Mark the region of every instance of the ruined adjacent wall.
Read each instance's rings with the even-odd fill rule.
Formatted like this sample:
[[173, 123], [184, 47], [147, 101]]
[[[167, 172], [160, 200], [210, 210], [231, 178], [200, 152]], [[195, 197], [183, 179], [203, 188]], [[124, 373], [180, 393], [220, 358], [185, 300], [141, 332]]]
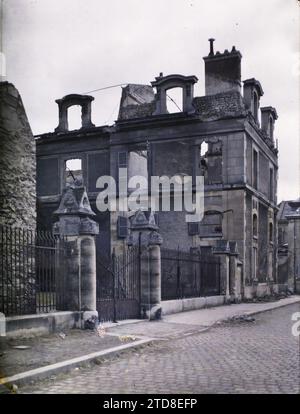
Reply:
[[0, 224], [6, 224], [18, 226], [25, 228], [35, 228], [36, 218], [36, 173], [35, 142], [20, 95], [16, 88], [10, 82], [0, 82], [0, 187]]

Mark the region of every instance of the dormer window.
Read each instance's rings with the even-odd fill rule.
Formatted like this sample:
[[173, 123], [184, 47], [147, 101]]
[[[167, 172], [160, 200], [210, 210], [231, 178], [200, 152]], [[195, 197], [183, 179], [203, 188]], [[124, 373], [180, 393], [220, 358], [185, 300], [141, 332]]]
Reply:
[[275, 122], [278, 118], [278, 116], [275, 108], [271, 107], [262, 107], [261, 110], [262, 126], [262, 130], [267, 137], [273, 142], [274, 142], [274, 136]]
[[[61, 99], [55, 100], [59, 108], [59, 124], [55, 131], [56, 132], [65, 132], [69, 131], [68, 112], [71, 107], [78, 107], [81, 109], [81, 115], [80, 124], [76, 118], [76, 129], [89, 128], [93, 127], [94, 125], [91, 120], [91, 103], [94, 99], [93, 97], [86, 95], [71, 94], [66, 96]], [[77, 117], [80, 113], [77, 112]], [[73, 118], [72, 123], [75, 122]]]
[[[193, 102], [194, 84], [199, 80], [194, 76], [185, 76], [176, 74], [165, 76], [161, 73], [151, 85], [156, 88], [156, 94], [155, 98], [156, 102], [156, 108], [153, 115], [158, 115], [179, 112], [183, 112], [188, 113], [196, 111], [192, 103]], [[178, 93], [174, 100], [172, 95], [173, 91], [169, 92], [170, 90], [179, 91], [179, 96]]]
[[167, 108], [167, 112], [170, 113], [175, 113], [182, 112], [183, 107], [182, 102], [183, 104], [183, 89], [181, 88], [172, 88], [166, 91], [167, 102], [166, 100]]
[[263, 95], [264, 93], [261, 85], [260, 82], [253, 78], [245, 81], [244, 82], [244, 97], [245, 105], [248, 110], [252, 115], [257, 125], [259, 126], [259, 113], [260, 99]]

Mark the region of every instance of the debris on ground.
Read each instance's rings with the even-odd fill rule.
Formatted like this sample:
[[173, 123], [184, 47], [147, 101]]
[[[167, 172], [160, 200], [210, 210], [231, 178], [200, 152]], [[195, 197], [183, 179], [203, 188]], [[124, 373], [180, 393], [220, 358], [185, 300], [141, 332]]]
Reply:
[[134, 341], [137, 339], [134, 336], [130, 335], [121, 335], [123, 336], [119, 336], [119, 340], [122, 342], [129, 342]]
[[253, 316], [249, 315], [236, 315], [234, 316], [229, 318], [223, 321], [224, 322], [229, 322], [227, 323], [234, 322], [238, 323], [241, 322], [254, 322], [255, 320], [255, 318]]
[[101, 324], [100, 323], [96, 329], [96, 333], [99, 337], [103, 337], [107, 334], [106, 333], [104, 326]]

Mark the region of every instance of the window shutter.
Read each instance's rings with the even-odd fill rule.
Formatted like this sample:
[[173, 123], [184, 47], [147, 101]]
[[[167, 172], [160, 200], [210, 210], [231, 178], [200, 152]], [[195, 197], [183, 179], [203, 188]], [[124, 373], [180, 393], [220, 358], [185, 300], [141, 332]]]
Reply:
[[118, 219], [117, 226], [118, 234], [118, 238], [126, 238], [128, 234], [128, 221], [127, 217], [119, 216]]
[[191, 236], [198, 235], [199, 233], [199, 223], [195, 223], [191, 222], [192, 223], [188, 223], [188, 234]]

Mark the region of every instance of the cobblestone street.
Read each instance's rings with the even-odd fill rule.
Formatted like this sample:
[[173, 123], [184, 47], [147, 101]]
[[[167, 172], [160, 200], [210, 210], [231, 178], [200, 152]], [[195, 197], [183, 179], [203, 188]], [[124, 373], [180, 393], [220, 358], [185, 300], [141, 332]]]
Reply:
[[292, 324], [291, 317], [293, 312], [299, 312], [299, 303], [257, 315], [254, 322], [238, 322], [224, 323], [205, 332], [157, 342], [153, 345], [120, 356], [119, 358], [86, 368], [74, 371], [70, 374], [21, 388], [19, 393], [183, 393], [300, 393], [299, 365], [299, 338], [292, 336], [291, 330]]

